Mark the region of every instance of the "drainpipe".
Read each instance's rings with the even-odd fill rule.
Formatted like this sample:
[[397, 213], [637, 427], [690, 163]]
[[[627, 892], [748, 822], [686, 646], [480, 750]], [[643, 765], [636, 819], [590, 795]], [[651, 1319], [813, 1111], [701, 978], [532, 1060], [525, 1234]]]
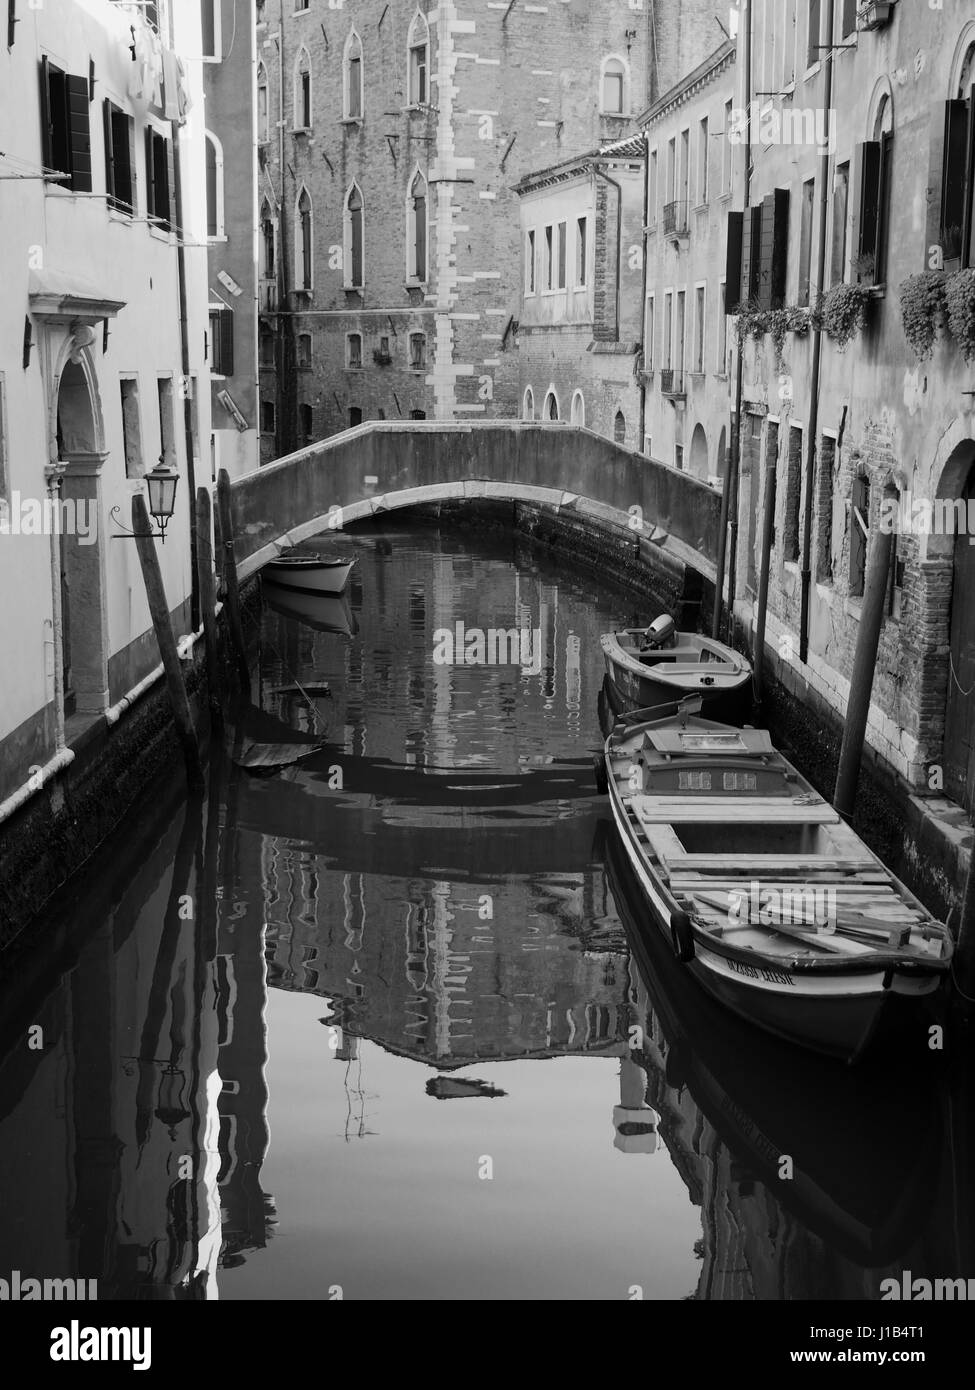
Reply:
[[762, 702], [765, 642], [772, 546], [773, 542], [776, 488], [779, 448], [773, 458], [767, 451], [764, 479], [763, 502], [763, 522], [760, 575], [757, 602], [757, 620], [754, 647], [753, 674], [753, 717], [757, 724]]
[[[62, 571], [61, 539], [59, 526], [52, 526], [50, 552], [52, 592], [52, 634], [56, 757], [66, 748], [64, 706], [64, 684], [62, 658], [63, 628], [61, 575]], [[52, 461], [45, 470], [51, 515], [55, 517], [60, 515], [59, 502], [63, 469], [58, 462]]]
[[[716, 640], [720, 637], [721, 617], [725, 573], [727, 560], [729, 629], [733, 632], [736, 578], [738, 517], [738, 486], [742, 428], [744, 343], [739, 338], [737, 350], [735, 413], [731, 436], [731, 455], [726, 467], [722, 491], [722, 502], [716, 575], [715, 599], [712, 623], [712, 637]], [[751, 129], [752, 45], [751, 0], [743, 0], [739, 32], [743, 47], [743, 108], [746, 113], [743, 206], [747, 214], [750, 194], [752, 133]]]
[[[852, 819], [860, 769], [891, 566], [893, 532], [877, 525], [872, 536], [847, 707], [833, 804], [836, 811], [847, 820]], [[880, 516], [896, 507], [898, 493], [893, 484], [889, 482], [885, 487]]]
[[[187, 235], [184, 219], [180, 131], [175, 120], [172, 124], [173, 140], [174, 190], [177, 231], [177, 255], [179, 314], [183, 390], [184, 444], [186, 457], [191, 576], [191, 626], [195, 629], [200, 625], [200, 605], [198, 571], [198, 540], [195, 509], [196, 491], [190, 367], [191, 363], [189, 339], [185, 244]], [[169, 25], [171, 46], [175, 49], [174, 20], [171, 11]]]
[[[809, 609], [810, 599], [813, 499], [816, 462], [821, 377], [822, 325], [814, 329], [813, 357], [811, 369], [811, 397], [806, 457], [801, 584], [799, 660], [804, 665], [808, 659]], [[827, 27], [825, 61], [825, 136], [820, 162], [820, 221], [817, 254], [817, 294], [823, 294], [825, 279], [830, 134], [833, 74], [834, 10], [830, 3], [827, 9]]]
[[619, 342], [620, 334], [620, 317], [621, 271], [623, 249], [622, 245], [623, 237], [623, 191], [621, 185], [600, 167], [595, 166], [595, 175], [602, 178], [616, 189], [618, 197], [617, 222], [617, 245], [614, 310], [614, 341]]
[[649, 132], [648, 127], [644, 134], [644, 149], [643, 153], [644, 173], [644, 189], [641, 221], [643, 225], [642, 242], [642, 267], [641, 332], [643, 356], [643, 370], [641, 374], [640, 395], [640, 418], [639, 453], [644, 453], [646, 434], [646, 412], [647, 390], [645, 377], [646, 369], [647, 336], [646, 307], [648, 280], [648, 236], [647, 227], [649, 184]]
[[297, 407], [297, 381], [294, 345], [294, 321], [288, 305], [289, 259], [289, 225], [287, 211], [285, 175], [285, 4], [281, 1], [279, 12], [278, 47], [279, 53], [279, 168], [280, 188], [278, 218], [278, 254], [277, 258], [278, 304], [276, 346], [276, 392], [275, 455], [280, 458], [292, 452], [296, 446], [295, 419]]

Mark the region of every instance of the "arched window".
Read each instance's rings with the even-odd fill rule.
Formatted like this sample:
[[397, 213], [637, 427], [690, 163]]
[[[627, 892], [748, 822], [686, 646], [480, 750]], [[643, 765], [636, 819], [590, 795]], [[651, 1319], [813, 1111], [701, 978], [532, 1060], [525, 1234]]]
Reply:
[[885, 92], [881, 97], [877, 106], [870, 138], [861, 151], [862, 167], [859, 245], [856, 249], [856, 269], [860, 283], [871, 285], [885, 283], [888, 255], [890, 201], [892, 182], [893, 130], [893, 108], [890, 94]]
[[428, 239], [427, 182], [418, 168], [409, 188], [407, 212], [407, 276], [410, 281], [426, 282], [428, 274]]
[[344, 214], [344, 251], [345, 287], [349, 289], [357, 289], [362, 287], [364, 283], [363, 255], [364, 237], [362, 193], [357, 184], [353, 183], [346, 198]]
[[308, 51], [303, 46], [299, 51], [296, 61], [294, 85], [294, 130], [309, 130], [312, 125], [312, 100], [311, 69]]
[[261, 272], [264, 279], [274, 279], [276, 275], [276, 237], [274, 219], [270, 203], [266, 198], [261, 207], [261, 239], [262, 245]]
[[523, 417], [526, 420], [533, 421], [535, 417], [534, 395], [531, 387], [527, 387], [524, 394]]
[[363, 88], [362, 43], [356, 31], [352, 28], [346, 41], [344, 53], [344, 115], [346, 119], [360, 119], [363, 114]]
[[313, 285], [313, 216], [311, 199], [306, 188], [302, 187], [297, 201], [296, 214], [296, 289], [311, 290]]
[[975, 267], [975, 140], [969, 136], [975, 118], [975, 20], [966, 26], [957, 44], [945, 113], [940, 200], [940, 239], [946, 270]]
[[429, 104], [429, 32], [427, 22], [423, 14], [417, 11], [411, 23], [408, 36], [408, 104], [413, 106]]
[[560, 412], [558, 399], [553, 386], [551, 387], [546, 396], [543, 411], [543, 419], [550, 421], [558, 421], [560, 418]]
[[585, 426], [585, 403], [583, 394], [580, 390], [576, 390], [573, 395], [571, 407], [571, 424], [581, 426]]
[[207, 235], [210, 240], [225, 237], [224, 204], [224, 163], [222, 147], [216, 136], [208, 131], [205, 134], [207, 221]]
[[263, 62], [258, 64], [257, 80], [257, 113], [258, 141], [263, 144], [270, 140], [270, 107], [268, 74], [265, 66]]
[[617, 411], [614, 420], [614, 441], [618, 444], [625, 444], [626, 438], [626, 424], [625, 417], [622, 411]]
[[624, 59], [616, 56], [612, 56], [603, 60], [600, 79], [600, 111], [605, 114], [616, 115], [627, 115], [629, 103], [629, 69]]

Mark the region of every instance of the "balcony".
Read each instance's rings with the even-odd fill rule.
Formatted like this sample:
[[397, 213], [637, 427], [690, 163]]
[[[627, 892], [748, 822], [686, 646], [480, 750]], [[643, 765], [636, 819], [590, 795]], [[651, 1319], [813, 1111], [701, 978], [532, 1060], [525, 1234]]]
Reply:
[[665, 237], [681, 238], [688, 236], [688, 203], [686, 199], [665, 204], [663, 210], [663, 228]]
[[686, 399], [685, 376], [683, 369], [665, 368], [660, 370], [660, 387], [662, 395], [675, 399]]

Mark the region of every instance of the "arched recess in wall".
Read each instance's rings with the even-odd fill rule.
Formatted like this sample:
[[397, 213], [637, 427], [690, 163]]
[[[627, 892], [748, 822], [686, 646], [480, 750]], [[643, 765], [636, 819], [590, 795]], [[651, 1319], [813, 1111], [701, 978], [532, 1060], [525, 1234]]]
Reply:
[[293, 126], [295, 130], [306, 130], [312, 127], [312, 81], [310, 60], [308, 50], [302, 45], [296, 57], [294, 73], [293, 114]]
[[618, 410], [615, 415], [614, 422], [614, 441], [618, 444], [625, 444], [626, 440], [626, 422], [625, 417], [622, 411]]
[[600, 71], [599, 108], [602, 114], [623, 116], [629, 113], [630, 68], [627, 60], [617, 53], [605, 57], [602, 62]]
[[549, 389], [546, 395], [543, 410], [543, 419], [547, 421], [559, 421], [561, 417], [560, 408], [557, 394], [553, 384]]
[[715, 463], [715, 474], [723, 480], [726, 468], [727, 436], [725, 427], [722, 427], [719, 437], [717, 453]]
[[276, 276], [277, 270], [276, 247], [276, 230], [274, 212], [270, 202], [266, 197], [262, 202], [260, 215], [261, 237], [261, 274], [264, 279], [273, 280]]
[[343, 58], [343, 97], [344, 117], [348, 120], [357, 120], [363, 116], [363, 56], [361, 39], [353, 26], [346, 40]]
[[692, 475], [702, 480], [706, 480], [709, 475], [708, 454], [708, 447], [706, 435], [702, 425], [698, 423], [695, 427], [692, 435], [689, 459], [689, 470]]
[[427, 180], [416, 165], [408, 191], [406, 212], [407, 238], [407, 280], [416, 284], [426, 283], [428, 276], [428, 189]]
[[584, 428], [586, 421], [585, 401], [582, 391], [577, 389], [574, 393], [572, 398], [570, 416], [571, 423]]
[[313, 211], [311, 199], [307, 188], [302, 185], [296, 200], [295, 221], [295, 289], [309, 290], [313, 288], [314, 242]]
[[535, 417], [534, 395], [531, 386], [525, 389], [523, 404], [523, 418], [527, 421], [533, 421]]
[[430, 102], [429, 81], [429, 30], [427, 20], [418, 8], [413, 18], [408, 34], [407, 52], [408, 70], [408, 104], [412, 106], [426, 105]]
[[224, 161], [222, 145], [217, 136], [206, 130], [205, 137], [207, 227], [208, 240], [225, 238], [225, 212]]
[[364, 201], [358, 184], [353, 182], [347, 193], [344, 206], [343, 224], [345, 289], [361, 289], [364, 284]]

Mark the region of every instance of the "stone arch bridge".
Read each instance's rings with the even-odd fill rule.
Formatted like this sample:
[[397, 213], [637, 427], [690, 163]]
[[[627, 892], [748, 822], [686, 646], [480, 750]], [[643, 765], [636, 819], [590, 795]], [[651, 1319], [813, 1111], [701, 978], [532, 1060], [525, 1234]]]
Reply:
[[550, 509], [596, 531], [610, 532], [664, 569], [694, 569], [713, 582], [720, 524], [721, 496], [698, 479], [630, 451], [586, 429], [560, 423], [503, 422], [376, 422], [351, 429], [236, 479], [230, 486], [238, 576], [244, 581], [289, 545], [362, 519], [421, 504], [482, 499], [508, 500]]

